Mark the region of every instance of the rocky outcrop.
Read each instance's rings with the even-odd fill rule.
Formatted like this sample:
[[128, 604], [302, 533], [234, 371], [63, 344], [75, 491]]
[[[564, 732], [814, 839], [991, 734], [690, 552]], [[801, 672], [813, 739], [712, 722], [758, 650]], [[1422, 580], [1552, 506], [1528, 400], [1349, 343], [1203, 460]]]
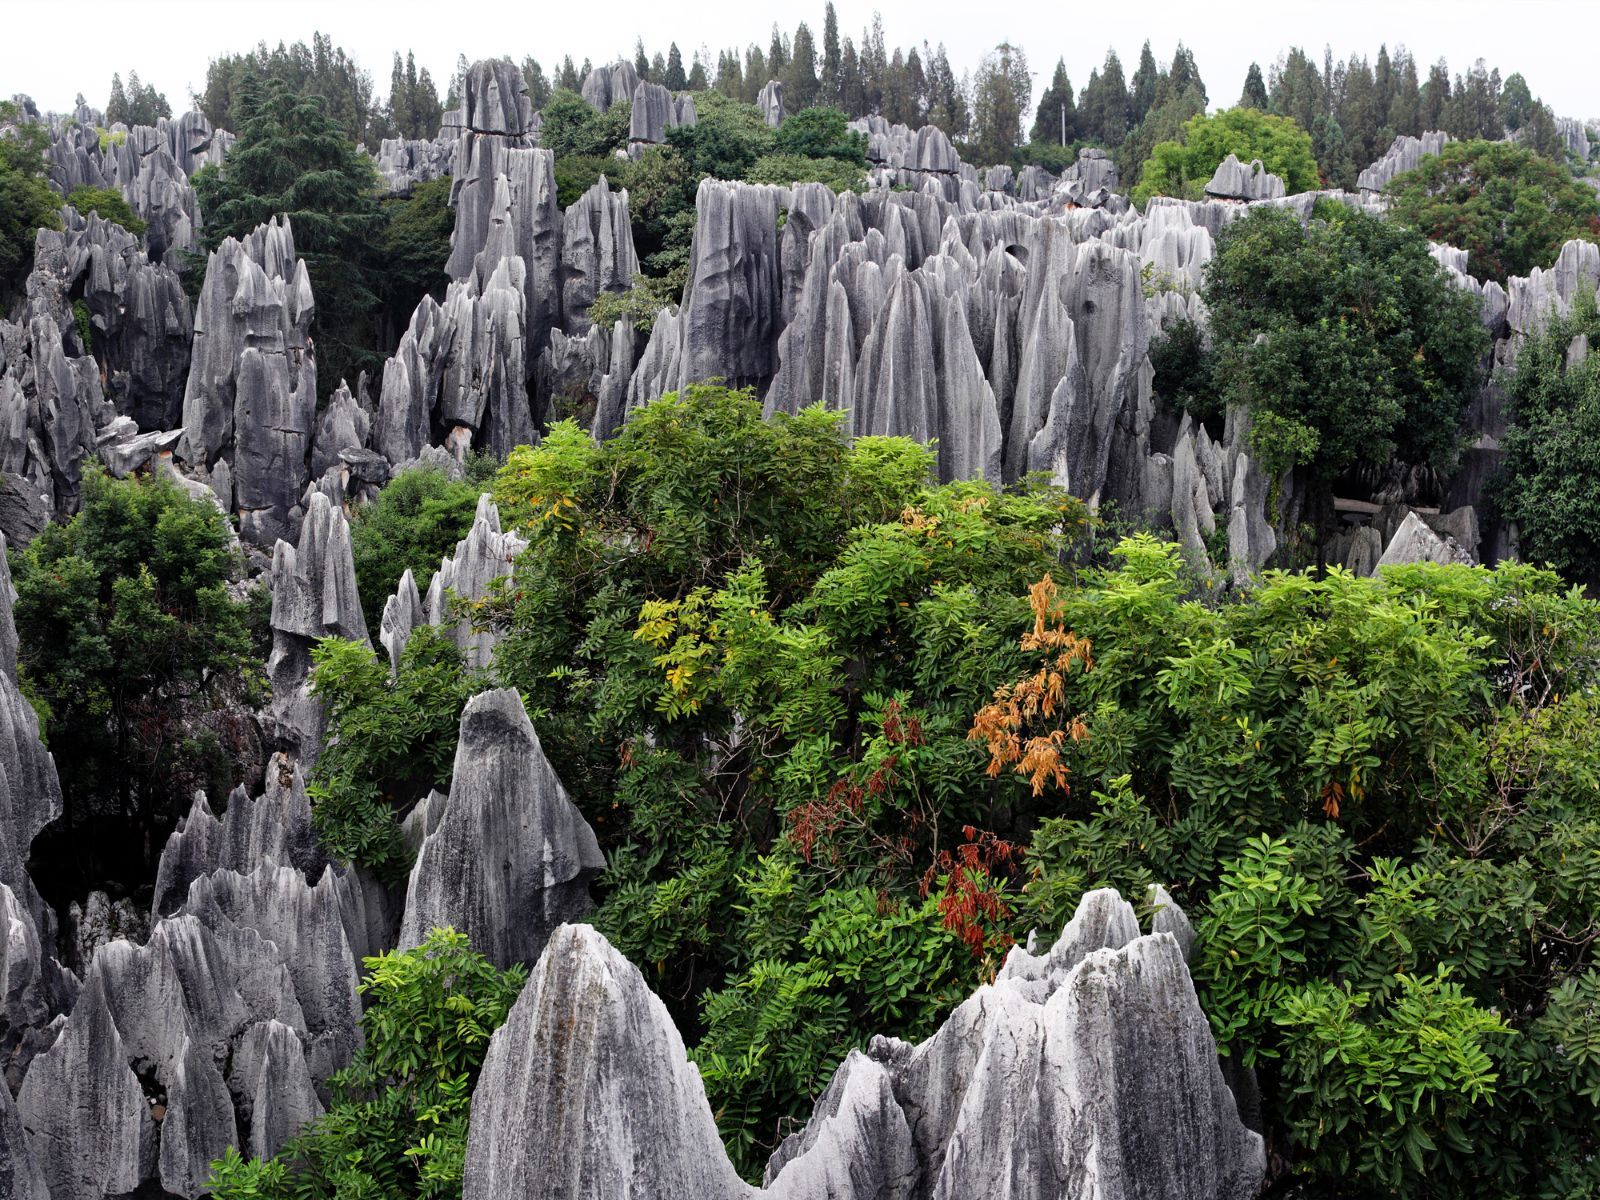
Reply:
[[[241, 242], [228, 238], [210, 256], [194, 322], [194, 346], [183, 404], [183, 437], [175, 452], [194, 469], [208, 473], [224, 507], [238, 515], [241, 538], [262, 548], [298, 533], [301, 497], [309, 477], [308, 459], [316, 412], [316, 363], [308, 332], [315, 305], [305, 264], [297, 259], [289, 221], [275, 218]], [[217, 464], [226, 462], [228, 487], [219, 485]]]
[[640, 268], [633, 241], [627, 190], [612, 190], [604, 174], [562, 214], [561, 265], [565, 333], [582, 336], [590, 329], [589, 308], [603, 291], [623, 292], [631, 288]]
[[1403, 134], [1396, 137], [1384, 155], [1359, 173], [1357, 187], [1363, 199], [1378, 197], [1397, 175], [1416, 169], [1423, 157], [1439, 154], [1445, 144], [1452, 140], [1448, 134], [1441, 131], [1426, 131], [1419, 137]]
[[1569, 153], [1583, 163], [1588, 163], [1592, 148], [1587, 128], [1581, 119], [1569, 117], [1556, 117], [1555, 122], [1557, 132]]
[[692, 97], [675, 95], [661, 84], [641, 80], [635, 86], [631, 99], [629, 143], [648, 145], [665, 143], [667, 130], [681, 125], [690, 126], [695, 125], [697, 116]]
[[589, 881], [605, 864], [592, 831], [572, 804], [544, 753], [516, 690], [502, 689], [477, 695], [464, 707], [449, 799], [435, 829], [425, 837], [409, 880], [400, 946], [418, 946], [434, 927], [449, 926], [469, 935], [474, 948], [500, 967], [537, 960], [552, 930], [590, 910]]
[[332, 506], [323, 493], [313, 493], [297, 546], [280, 539], [274, 550], [271, 579], [273, 648], [266, 667], [272, 690], [271, 708], [278, 745], [297, 755], [308, 772], [320, 751], [325, 727], [321, 704], [309, 691], [312, 648], [323, 637], [341, 637], [365, 643], [368, 636], [356, 582], [348, 523], [342, 511]]
[[1206, 196], [1221, 199], [1244, 200], [1266, 200], [1283, 198], [1286, 193], [1283, 179], [1268, 172], [1260, 160], [1254, 160], [1247, 165], [1240, 162], [1231, 152], [1222, 162], [1204, 189]]
[[1472, 564], [1473, 556], [1451, 536], [1438, 533], [1431, 529], [1416, 512], [1409, 512], [1391, 538], [1376, 564], [1377, 568], [1394, 565], [1421, 562]]
[[408, 197], [418, 184], [453, 175], [455, 154], [459, 134], [442, 132], [433, 139], [388, 138], [381, 139], [378, 152], [374, 157], [374, 166], [383, 182], [385, 195], [391, 197]]
[[[1042, 955], [1015, 948], [999, 976], [959, 1007], [932, 1038], [918, 1045], [876, 1037], [865, 1054], [852, 1051], [821, 1098], [808, 1125], [785, 1141], [768, 1165], [763, 1193], [795, 1200], [906, 1200], [973, 1196], [1243, 1198], [1255, 1195], [1266, 1169], [1261, 1138], [1242, 1125], [1186, 968], [1183, 949], [1171, 929], [1141, 935], [1131, 907], [1104, 889], [1087, 895], [1061, 937]], [[735, 1175], [722, 1149], [703, 1089], [673, 1023], [638, 971], [588, 926], [564, 926], [556, 932], [490, 1049], [474, 1097], [464, 1184], [466, 1200], [570, 1200], [611, 1195], [621, 1179], [635, 1197], [740, 1198], [759, 1194]]]
[[781, 125], [786, 115], [784, 104], [784, 87], [780, 80], [769, 80], [762, 86], [756, 102], [767, 125], [775, 130]]
[[631, 101], [640, 80], [633, 63], [626, 60], [619, 60], [609, 65], [591, 69], [581, 82], [581, 94], [583, 99], [598, 111], [605, 112], [614, 104]]

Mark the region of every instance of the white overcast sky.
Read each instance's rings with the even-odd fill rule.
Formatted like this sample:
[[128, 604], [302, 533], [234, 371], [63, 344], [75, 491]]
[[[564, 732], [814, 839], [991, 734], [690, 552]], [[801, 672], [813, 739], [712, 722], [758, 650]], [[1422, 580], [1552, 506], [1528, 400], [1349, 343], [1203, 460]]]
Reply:
[[[464, 0], [0, 0], [0, 97], [25, 91], [45, 110], [66, 110], [80, 91], [94, 107], [104, 106], [112, 73], [135, 69], [182, 112], [191, 88], [201, 88], [209, 58], [266, 42], [309, 40], [314, 30], [327, 33], [373, 74], [377, 96], [386, 94], [392, 53], [411, 50], [444, 90], [459, 52], [468, 58], [534, 55], [548, 69], [565, 54], [599, 63], [631, 52], [638, 35], [652, 54], [677, 40], [687, 62], [693, 49], [766, 44], [775, 18], [788, 33], [803, 19], [820, 41], [824, 0], [778, 6], [716, 0], [680, 3], [628, 0], [523, 0], [519, 3]], [[1130, 74], [1146, 37], [1162, 62], [1180, 39], [1193, 50], [1214, 106], [1234, 103], [1251, 60], [1267, 65], [1291, 45], [1302, 45], [1319, 60], [1326, 44], [1341, 58], [1403, 43], [1425, 64], [1443, 56], [1458, 73], [1480, 56], [1507, 75], [1518, 70], [1560, 116], [1600, 117], [1600, 0], [1208, 0], [1074, 0], [1024, 4], [977, 0], [835, 0], [842, 33], [856, 38], [879, 10], [890, 46], [944, 42], [957, 73], [974, 68], [985, 50], [1005, 39], [1024, 47], [1041, 91], [1057, 58], [1062, 56], [1078, 89], [1113, 45]]]

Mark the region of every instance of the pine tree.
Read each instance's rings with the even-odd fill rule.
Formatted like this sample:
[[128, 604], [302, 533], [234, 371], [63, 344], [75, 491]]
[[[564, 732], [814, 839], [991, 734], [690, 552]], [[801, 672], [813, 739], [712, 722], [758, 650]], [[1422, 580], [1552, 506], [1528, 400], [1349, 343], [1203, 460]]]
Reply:
[[1436, 130], [1444, 128], [1451, 96], [1450, 78], [1445, 60], [1441, 59], [1430, 68], [1428, 80], [1422, 87], [1419, 113], [1422, 130]]
[[979, 68], [974, 87], [973, 113], [978, 151], [984, 164], [1008, 164], [1019, 142], [1022, 119], [1030, 98], [1031, 81], [1024, 52], [1020, 48], [1003, 42], [984, 58]]
[[1422, 112], [1420, 89], [1415, 59], [1406, 53], [1402, 58], [1397, 56], [1396, 61], [1398, 80], [1393, 99], [1388, 111], [1388, 126], [1394, 135], [1420, 136], [1424, 129], [1421, 118]]
[[1146, 39], [1141, 50], [1138, 66], [1131, 80], [1130, 109], [1131, 122], [1136, 125], [1142, 121], [1156, 102], [1157, 85], [1161, 74], [1159, 70], [1151, 48], [1150, 42]]
[[1328, 186], [1351, 190], [1355, 187], [1356, 170], [1347, 140], [1338, 119], [1332, 113], [1320, 113], [1314, 122], [1312, 131], [1313, 149], [1324, 183]]
[[1500, 112], [1502, 123], [1508, 133], [1516, 133], [1531, 116], [1534, 105], [1534, 99], [1523, 75], [1519, 71], [1506, 79], [1500, 95]]
[[788, 60], [786, 41], [775, 21], [771, 30], [767, 61], [770, 78], [781, 79]]
[[678, 92], [687, 89], [688, 81], [681, 54], [676, 42], [672, 42], [669, 47], [665, 75], [662, 82], [669, 91]]
[[866, 116], [865, 97], [859, 60], [853, 42], [847, 36], [843, 42], [840, 75], [840, 107], [851, 117]]
[[708, 79], [706, 67], [698, 50], [693, 57], [692, 64], [688, 77], [687, 86], [688, 90], [694, 92], [702, 92], [708, 89]]
[[817, 72], [816, 54], [812, 35], [807, 25], [803, 22], [797, 27], [792, 44], [792, 56], [784, 79], [786, 107], [793, 111], [800, 111], [818, 104], [821, 87]]
[[128, 123], [128, 101], [120, 75], [114, 72], [110, 93], [105, 112], [107, 124]]
[[1252, 62], [1248, 72], [1239, 102], [1240, 106], [1266, 111], [1269, 106], [1267, 90], [1259, 64]]
[[907, 53], [906, 62], [907, 87], [913, 112], [912, 118], [906, 123], [914, 128], [918, 128], [925, 122], [928, 105], [928, 82], [918, 50], [914, 45]]
[[747, 49], [744, 66], [744, 90], [740, 99], [747, 103], [753, 103], [758, 99], [760, 90], [771, 77], [764, 52], [760, 46], [752, 43]]
[[742, 99], [744, 92], [744, 79], [739, 55], [735, 50], [723, 51], [719, 64], [715, 87], [719, 93], [736, 100]]
[[375, 369], [383, 359], [365, 349], [371, 314], [377, 303], [374, 285], [377, 269], [368, 256], [380, 222], [372, 164], [313, 95], [297, 95], [278, 80], [258, 85], [251, 81], [240, 105], [246, 117], [222, 171], [198, 175], [195, 188], [206, 219], [203, 239], [212, 250], [227, 236], [243, 237], [275, 215], [286, 215], [292, 223], [297, 252], [308, 268], [316, 304], [313, 328], [319, 361], [319, 391], [328, 395], [342, 378], [353, 382], [359, 369]]
[[522, 68], [529, 95], [530, 103], [535, 110], [542, 110], [549, 101], [552, 89], [550, 82], [545, 75], [539, 61], [531, 57], [525, 58]]
[[842, 59], [836, 12], [830, 0], [825, 9], [820, 97], [823, 104], [842, 108], [841, 97]]
[[1197, 91], [1203, 104], [1208, 102], [1207, 93], [1192, 52], [1180, 41], [1176, 48], [1169, 74], [1170, 86], [1173, 94], [1181, 94], [1193, 88]]
[[633, 61], [635, 70], [641, 81], [652, 81], [650, 73], [650, 63], [641, 37], [636, 39], [635, 53]]
[[1269, 93], [1271, 111], [1277, 115], [1291, 117], [1306, 131], [1310, 131], [1318, 114], [1325, 111], [1323, 74], [1300, 47], [1293, 47], [1289, 52], [1285, 60], [1273, 70]]
[[1058, 60], [1049, 89], [1041, 97], [1030, 134], [1031, 142], [1067, 146], [1077, 139], [1078, 117], [1072, 86], [1062, 58]]
[[1345, 71], [1340, 104], [1336, 115], [1352, 158], [1358, 166], [1372, 161], [1387, 148], [1379, 145], [1384, 119], [1384, 111], [1378, 100], [1375, 76], [1365, 59], [1352, 56]]

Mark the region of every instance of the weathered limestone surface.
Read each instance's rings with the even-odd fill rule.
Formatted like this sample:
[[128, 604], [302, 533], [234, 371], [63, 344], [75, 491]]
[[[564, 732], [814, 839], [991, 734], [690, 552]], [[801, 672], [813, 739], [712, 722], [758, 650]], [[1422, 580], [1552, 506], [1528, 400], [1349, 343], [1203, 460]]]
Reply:
[[1448, 134], [1441, 131], [1426, 131], [1419, 137], [1403, 134], [1396, 137], [1385, 154], [1362, 171], [1358, 177], [1357, 187], [1364, 199], [1378, 196], [1396, 176], [1416, 168], [1424, 156], [1439, 154], [1446, 143], [1452, 140]]
[[762, 1190], [736, 1177], [721, 1146], [700, 1080], [665, 1009], [634, 968], [588, 926], [557, 929], [506, 1023], [493, 1039], [474, 1098], [464, 1186], [466, 1200], [572, 1200], [601, 1196], [745, 1198], [765, 1193], [788, 1200], [954, 1200], [958, 1197], [1246, 1198], [1255, 1195], [1266, 1169], [1262, 1140], [1242, 1124], [1186, 968], [1179, 924], [1166, 904], [1156, 913], [1164, 929], [1141, 936], [1132, 908], [1108, 889], [1089, 894], [1060, 938], [1042, 955], [1015, 948], [994, 984], [980, 987], [930, 1039], [916, 1046], [880, 1037], [842, 1064], [804, 1129], [787, 1139], [770, 1161]]
[[1204, 190], [1208, 197], [1238, 200], [1259, 200], [1282, 199], [1286, 194], [1284, 183], [1281, 177], [1269, 173], [1259, 159], [1244, 164], [1231, 152], [1219, 166]]
[[768, 126], [775, 129], [781, 125], [786, 115], [784, 104], [784, 88], [782, 82], [777, 80], [768, 80], [763, 86], [758, 96], [757, 107], [761, 109], [765, 121]]
[[401, 947], [418, 946], [436, 926], [449, 926], [469, 935], [474, 948], [500, 966], [536, 961], [555, 927], [585, 914], [591, 907], [587, 883], [605, 865], [593, 832], [574, 807], [546, 758], [516, 690], [501, 689], [474, 696], [463, 712], [449, 800], [435, 829], [424, 838], [408, 884]]
[[194, 323], [194, 346], [183, 404], [184, 435], [175, 452], [193, 468], [214, 473], [218, 462], [228, 463], [229, 495], [218, 494], [225, 506], [238, 513], [241, 537], [261, 548], [298, 533], [300, 499], [309, 478], [308, 460], [316, 413], [316, 364], [308, 332], [315, 305], [305, 264], [297, 259], [290, 224], [275, 218], [241, 242], [228, 238], [210, 257]]
[[581, 94], [584, 100], [599, 111], [607, 111], [613, 104], [630, 101], [640, 81], [633, 63], [626, 60], [619, 60], [609, 65], [591, 69], [581, 82]]
[[267, 664], [278, 745], [295, 753], [308, 771], [320, 752], [325, 727], [321, 704], [309, 691], [311, 652], [316, 641], [332, 635], [366, 643], [368, 635], [356, 582], [348, 522], [343, 512], [331, 505], [325, 493], [313, 492], [297, 545], [280, 540], [274, 550], [271, 575], [273, 648]]

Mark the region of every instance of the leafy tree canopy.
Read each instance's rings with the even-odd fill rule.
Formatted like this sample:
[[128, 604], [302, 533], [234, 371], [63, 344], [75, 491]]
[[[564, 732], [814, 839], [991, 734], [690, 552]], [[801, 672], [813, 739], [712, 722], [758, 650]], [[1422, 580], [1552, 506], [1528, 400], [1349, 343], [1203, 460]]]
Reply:
[[1415, 170], [1396, 177], [1386, 190], [1392, 201], [1392, 217], [1418, 228], [1431, 239], [1468, 250], [1468, 273], [1504, 283], [1510, 275], [1526, 275], [1534, 266], [1551, 267], [1565, 241], [1575, 238], [1600, 242], [1600, 197], [1563, 167], [1521, 145], [1504, 142], [1476, 141], [1447, 143], [1439, 155], [1426, 156]]
[[[125, 861], [130, 843], [149, 867], [167, 829], [198, 785], [222, 796], [237, 782], [237, 764], [191, 710], [218, 702], [249, 680], [259, 659], [254, 635], [266, 613], [229, 593], [243, 566], [225, 518], [213, 504], [197, 500], [162, 478], [115, 480], [95, 470], [84, 475], [82, 509], [68, 524], [50, 524], [25, 550], [12, 553], [16, 622], [27, 690], [45, 714], [44, 730], [55, 755], [68, 805], [64, 832], [72, 837], [92, 814], [116, 860]], [[98, 846], [83, 853], [98, 884]]]
[[222, 1200], [331, 1200], [335, 1197], [444, 1197], [461, 1193], [472, 1092], [494, 1031], [503, 1024], [522, 987], [526, 972], [518, 966], [501, 972], [470, 947], [464, 934], [436, 928], [420, 946], [365, 959], [363, 1041], [353, 1063], [329, 1080], [334, 1098], [326, 1113], [297, 1134], [274, 1159], [246, 1161], [231, 1147], [212, 1167], [211, 1194]]
[[1517, 522], [1523, 556], [1532, 561], [1550, 563], [1569, 578], [1600, 587], [1600, 354], [1573, 354], [1574, 339], [1586, 337], [1589, 348], [1600, 346], [1600, 321], [1592, 294], [1581, 288], [1572, 314], [1554, 319], [1543, 332], [1523, 343], [1503, 381], [1507, 393], [1509, 426], [1501, 445], [1506, 455], [1495, 493], [1495, 505], [1502, 517]]
[[1459, 423], [1477, 385], [1486, 336], [1477, 318], [1477, 299], [1452, 285], [1418, 233], [1392, 222], [1329, 202], [1306, 225], [1286, 209], [1259, 206], [1223, 229], [1202, 290], [1210, 315], [1217, 403], [1243, 405], [1252, 413], [1252, 443], [1271, 472], [1302, 465], [1316, 478], [1328, 482], [1359, 463], [1386, 464], [1390, 459], [1446, 467], [1455, 459]]
[[114, 189], [80, 186], [70, 191], [66, 203], [85, 216], [91, 211], [96, 212], [103, 218], [118, 224], [136, 236], [143, 235], [148, 224], [136, 215], [120, 192]]
[[0, 311], [4, 311], [20, 289], [32, 266], [35, 237], [38, 228], [60, 229], [59, 201], [44, 180], [44, 153], [49, 141], [48, 128], [41, 122], [21, 122], [18, 107], [10, 101], [0, 101]]
[[1142, 168], [1141, 180], [1132, 197], [1140, 205], [1156, 194], [1198, 199], [1222, 160], [1231, 152], [1244, 164], [1260, 158], [1267, 170], [1282, 177], [1289, 193], [1313, 190], [1319, 186], [1319, 175], [1310, 135], [1293, 120], [1243, 106], [1208, 115], [1199, 112], [1187, 121], [1176, 139], [1156, 144]]
[[361, 368], [376, 369], [382, 362], [368, 330], [377, 301], [371, 246], [382, 227], [373, 165], [327, 113], [320, 97], [296, 93], [275, 79], [262, 86], [247, 81], [237, 102], [243, 122], [224, 166], [203, 168], [195, 177], [196, 192], [206, 216], [204, 240], [213, 249], [227, 236], [243, 237], [275, 215], [286, 215], [292, 223], [297, 253], [307, 264], [316, 304], [313, 332], [317, 342], [319, 391], [328, 395], [342, 379], [353, 381]]

